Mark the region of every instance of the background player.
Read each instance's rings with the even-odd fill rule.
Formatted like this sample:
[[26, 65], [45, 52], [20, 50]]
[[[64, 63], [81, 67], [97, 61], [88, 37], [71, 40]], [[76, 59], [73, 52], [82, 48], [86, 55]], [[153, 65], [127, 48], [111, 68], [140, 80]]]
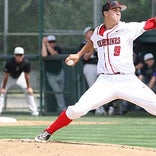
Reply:
[[104, 23], [97, 27], [94, 32], [90, 40], [78, 53], [74, 54], [70, 54], [66, 59], [66, 65], [70, 59], [74, 61], [73, 67], [83, 55], [94, 48], [96, 48], [98, 53], [98, 59], [97, 70], [100, 75], [93, 85], [81, 96], [79, 100], [75, 105], [69, 106], [67, 110], [61, 113], [59, 117], [47, 128], [39, 135], [35, 137], [35, 140], [39, 142], [47, 141], [52, 134], [56, 131], [63, 127], [68, 125], [72, 120], [80, 117], [88, 113], [88, 111], [98, 108], [100, 106], [116, 99], [121, 99], [126, 100], [139, 106], [143, 108], [151, 114], [156, 115], [156, 96], [154, 92], [147, 86], [143, 82], [139, 80], [135, 74], [135, 68], [133, 62], [133, 41], [147, 30], [156, 28], [156, 17], [150, 19], [145, 22], [136, 22], [126, 23], [120, 21], [121, 17], [121, 11], [125, 10], [127, 7], [121, 4], [116, 1], [107, 1], [102, 8], [102, 13], [104, 17]]
[[144, 65], [141, 69], [140, 76], [139, 74], [139, 79], [141, 80], [150, 88], [155, 92], [156, 92], [156, 85], [155, 87], [156, 79], [156, 66], [155, 59], [152, 53], [148, 53], [144, 55], [144, 60], [145, 64]]
[[4, 78], [1, 85], [0, 92], [0, 113], [2, 112], [4, 105], [4, 101], [7, 90], [11, 87], [15, 85], [16, 85], [22, 88], [25, 94], [26, 100], [26, 101], [31, 112], [31, 115], [36, 116], [40, 115], [39, 114], [33, 95], [33, 89], [31, 88], [30, 81], [30, 64], [28, 60], [24, 57], [24, 49], [21, 47], [16, 47], [14, 50], [14, 57], [13, 57], [6, 62], [4, 70]]
[[[47, 77], [47, 82], [48, 80], [49, 85], [55, 93], [55, 95], [54, 93], [57, 103], [57, 108], [58, 114], [66, 109], [65, 101], [63, 93], [64, 89], [64, 71], [63, 67], [62, 60], [54, 60], [50, 61], [46, 60], [48, 61], [44, 61], [45, 72]], [[45, 37], [43, 37], [42, 42], [42, 48], [41, 53], [42, 57], [46, 57], [62, 54], [62, 50], [60, 46], [57, 45], [57, 43], [56, 36], [52, 35]]]
[[[93, 51], [89, 51], [83, 55], [82, 59], [83, 65], [83, 73], [86, 79], [88, 86], [89, 87], [91, 87], [96, 80], [98, 76], [97, 71], [97, 63], [98, 59], [97, 57], [97, 53], [94, 49]], [[82, 49], [84, 45], [88, 42], [93, 34], [94, 30], [92, 27], [89, 26], [85, 28], [84, 31], [85, 40], [82, 42], [79, 49]], [[103, 106], [100, 107], [95, 110], [95, 115], [106, 115], [106, 112]]]

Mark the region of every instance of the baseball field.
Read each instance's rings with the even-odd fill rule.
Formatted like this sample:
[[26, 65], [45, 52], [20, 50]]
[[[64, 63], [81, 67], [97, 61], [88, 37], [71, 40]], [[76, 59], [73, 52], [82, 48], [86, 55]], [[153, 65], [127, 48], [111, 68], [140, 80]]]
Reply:
[[0, 123], [0, 155], [3, 156], [68, 156], [135, 156], [156, 156], [156, 118], [147, 114], [139, 115], [135, 115], [118, 116], [104, 117], [106, 116], [98, 117], [89, 115], [76, 120], [70, 125], [58, 131], [50, 138], [49, 142], [45, 143], [37, 143], [32, 139], [37, 135], [45, 128], [51, 123], [55, 120], [56, 116], [46, 116], [32, 117], [28, 115], [11, 115], [12, 118], [16, 118], [18, 122], [10, 123]]

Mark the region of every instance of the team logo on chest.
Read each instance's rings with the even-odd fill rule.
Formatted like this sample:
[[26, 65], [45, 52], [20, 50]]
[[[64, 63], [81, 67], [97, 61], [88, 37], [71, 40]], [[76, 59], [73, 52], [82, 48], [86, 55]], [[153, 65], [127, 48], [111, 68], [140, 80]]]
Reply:
[[109, 45], [113, 45], [120, 44], [120, 37], [113, 37], [115, 38], [110, 38], [104, 39], [97, 41], [97, 45], [100, 47]]

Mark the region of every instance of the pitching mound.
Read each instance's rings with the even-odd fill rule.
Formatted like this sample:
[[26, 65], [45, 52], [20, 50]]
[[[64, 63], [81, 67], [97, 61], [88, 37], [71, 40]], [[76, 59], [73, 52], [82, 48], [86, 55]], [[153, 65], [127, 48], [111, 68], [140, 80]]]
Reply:
[[156, 154], [156, 150], [154, 149], [147, 148], [135, 147], [116, 145], [99, 144], [81, 143], [73, 143], [57, 142], [37, 143], [32, 140], [0, 140], [0, 146], [1, 156], [155, 156]]

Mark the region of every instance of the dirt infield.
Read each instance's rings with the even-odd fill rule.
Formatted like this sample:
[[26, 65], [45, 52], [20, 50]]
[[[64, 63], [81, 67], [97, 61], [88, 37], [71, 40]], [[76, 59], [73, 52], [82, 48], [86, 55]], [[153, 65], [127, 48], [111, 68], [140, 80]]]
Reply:
[[156, 150], [147, 148], [135, 147], [117, 145], [99, 144], [79, 143], [73, 143], [55, 142], [41, 143], [37, 143], [33, 141], [28, 142], [20, 140], [0, 140], [0, 155], [3, 156], [155, 156], [156, 154]]
[[[45, 143], [38, 143], [33, 140], [27, 139], [21, 140], [17, 140], [9, 139], [11, 140], [5, 139], [1, 139], [0, 142], [0, 156], [155, 156], [156, 154], [156, 149], [148, 148], [135, 147], [119, 145], [100, 144], [90, 143], [78, 143], [60, 142], [52, 141]], [[52, 122], [46, 121], [19, 121], [15, 123], [0, 123], [0, 126], [9, 125], [9, 126], [14, 125], [12, 126], [33, 125], [48, 125]], [[73, 122], [73, 124], [119, 124], [116, 122], [97, 122], [99, 123], [93, 122]]]
[[[22, 121], [18, 121], [13, 123], [1, 123], [0, 121], [0, 126], [30, 126], [35, 125], [33, 126], [38, 125], [49, 125], [53, 122], [51, 121], [34, 121], [20, 120]], [[106, 125], [107, 124], [118, 124], [118, 122], [89, 122], [83, 121], [85, 122], [80, 121], [82, 122], [73, 122], [70, 124], [75, 125], [86, 125], [93, 124], [91, 125], [95, 124], [99, 124], [98, 125], [102, 124]]]

